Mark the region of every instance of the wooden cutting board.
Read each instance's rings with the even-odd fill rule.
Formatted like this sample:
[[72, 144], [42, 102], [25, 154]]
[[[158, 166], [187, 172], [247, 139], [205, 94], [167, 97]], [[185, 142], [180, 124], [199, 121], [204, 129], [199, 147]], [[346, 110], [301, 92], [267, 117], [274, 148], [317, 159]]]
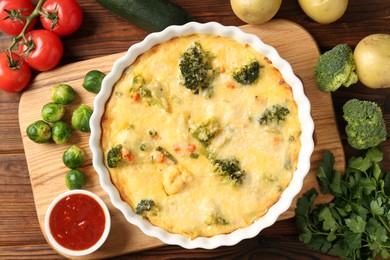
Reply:
[[[24, 92], [21, 98], [19, 108], [19, 120], [36, 208], [38, 217], [42, 231], [45, 236], [44, 223], [45, 212], [52, 200], [61, 193], [67, 190], [64, 179], [67, 169], [62, 162], [62, 155], [65, 149], [72, 144], [77, 144], [86, 151], [86, 162], [81, 170], [86, 173], [88, 180], [84, 188], [96, 193], [107, 203], [112, 217], [112, 225], [110, 234], [105, 244], [97, 251], [88, 257], [93, 258], [103, 258], [151, 248], [163, 245], [163, 243], [157, 239], [146, 236], [135, 226], [127, 222], [121, 212], [112, 206], [108, 196], [101, 188], [98, 179], [91, 162], [92, 155], [88, 145], [89, 134], [75, 131], [68, 144], [64, 145], [48, 144], [37, 144], [28, 139], [25, 130], [29, 124], [41, 118], [40, 114], [42, 106], [50, 101], [50, 87], [62, 83], [70, 84], [77, 92], [77, 98], [73, 104], [66, 106], [65, 120], [69, 121], [71, 113], [75, 107], [82, 103], [92, 105], [95, 95], [84, 90], [81, 84], [86, 72], [95, 69], [108, 73], [114, 63], [123, 53], [116, 54], [66, 65], [51, 71], [41, 73], [35, 78], [28, 90]], [[281, 56], [291, 64], [295, 73], [304, 83], [305, 92], [312, 104], [312, 114], [315, 124], [315, 131], [314, 135], [315, 149], [311, 159], [311, 169], [304, 182], [303, 190], [294, 201], [290, 209], [279, 218], [279, 220], [293, 217], [296, 199], [300, 197], [306, 191], [317, 186], [316, 174], [318, 162], [322, 157], [324, 151], [331, 150], [337, 159], [335, 168], [343, 172], [345, 165], [343, 149], [338, 132], [334, 114], [331, 96], [318, 90], [313, 72], [319, 53], [318, 47], [309, 33], [299, 25], [285, 20], [274, 20], [265, 24], [257, 26], [249, 25], [242, 26], [241, 29], [249, 33], [255, 34], [267, 44], [275, 47]], [[320, 197], [317, 203], [328, 201], [329, 197]]]

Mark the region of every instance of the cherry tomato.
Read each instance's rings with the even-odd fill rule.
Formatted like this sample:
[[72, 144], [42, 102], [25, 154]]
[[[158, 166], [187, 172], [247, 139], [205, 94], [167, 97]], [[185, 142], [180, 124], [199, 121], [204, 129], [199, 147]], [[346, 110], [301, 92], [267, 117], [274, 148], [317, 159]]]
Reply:
[[83, 17], [82, 9], [81, 8], [76, 0], [47, 0], [43, 5], [41, 9], [42, 15], [41, 13], [40, 19], [43, 26], [46, 30], [49, 30], [60, 36], [64, 36], [69, 35], [75, 32], [81, 25]]
[[[4, 32], [11, 35], [16, 36], [20, 34], [23, 29], [26, 22], [25, 16], [26, 18], [32, 13], [35, 8], [30, 0], [0, 0], [0, 29]], [[28, 30], [32, 29], [36, 22], [36, 18], [29, 24]], [[18, 16], [21, 16], [18, 20]]]
[[9, 52], [2, 52], [0, 55], [0, 89], [4, 90], [8, 92], [18, 92], [22, 90], [28, 86], [31, 76], [31, 72], [30, 68], [21, 58], [18, 54], [12, 53], [13, 62], [10, 62], [9, 56]]
[[[33, 30], [26, 34], [27, 42], [22, 39], [19, 49], [20, 53], [23, 53], [23, 58], [28, 64], [32, 68], [39, 71], [45, 71], [49, 70], [53, 68], [58, 64], [62, 57], [63, 53], [63, 46], [59, 37], [53, 33], [49, 31], [45, 30]], [[33, 43], [32, 50], [29, 52], [28, 50]]]

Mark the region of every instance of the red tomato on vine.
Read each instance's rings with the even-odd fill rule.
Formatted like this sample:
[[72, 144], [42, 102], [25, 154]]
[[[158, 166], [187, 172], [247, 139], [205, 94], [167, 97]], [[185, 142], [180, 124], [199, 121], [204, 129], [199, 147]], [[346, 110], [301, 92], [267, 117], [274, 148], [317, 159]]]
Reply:
[[45, 29], [51, 31], [60, 36], [64, 36], [69, 35], [75, 32], [81, 25], [83, 17], [82, 9], [81, 8], [76, 0], [47, 0], [43, 5], [41, 9], [41, 13], [40, 18], [42, 25]]
[[62, 57], [63, 53], [63, 46], [61, 41], [59, 37], [55, 34], [47, 30], [33, 30], [26, 34], [27, 41], [22, 40], [19, 46], [19, 52], [22, 53], [23, 58], [28, 64], [32, 68], [39, 71], [46, 71], [51, 69], [55, 67], [60, 61]]
[[[22, 31], [26, 22], [26, 18], [34, 11], [35, 7], [30, 0], [0, 0], [0, 30], [8, 34], [15, 36], [19, 35]], [[36, 19], [34, 19], [29, 26], [28, 30], [32, 29], [35, 25]]]
[[22, 90], [28, 86], [31, 76], [31, 71], [29, 66], [21, 58], [18, 54], [14, 53], [10, 56], [9, 52], [2, 52], [0, 55], [0, 89], [9, 92], [18, 92]]

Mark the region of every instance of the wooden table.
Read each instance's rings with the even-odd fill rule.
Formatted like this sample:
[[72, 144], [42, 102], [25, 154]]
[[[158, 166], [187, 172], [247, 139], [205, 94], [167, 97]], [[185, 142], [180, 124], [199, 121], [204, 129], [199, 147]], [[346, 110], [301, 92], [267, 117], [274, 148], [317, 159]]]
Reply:
[[[0, 259], [53, 259], [62, 258], [48, 244], [43, 236], [38, 223], [18, 121], [18, 109], [20, 94], [13, 94], [0, 91], [0, 255]], [[234, 246], [208, 250], [198, 249], [188, 250], [175, 246], [166, 246], [118, 257], [118, 259], [132, 258], [145, 259], [198, 258], [213, 258], [296, 259], [333, 259], [333, 258], [311, 250], [298, 240], [294, 219], [290, 219], [278, 222], [271, 227], [264, 230], [257, 237], [243, 241]], [[340, 43], [347, 43], [353, 48], [364, 36], [375, 33], [390, 33], [390, 5], [388, 0], [358, 0], [350, 1], [346, 14], [338, 21], [329, 25], [322, 25], [314, 22], [305, 15], [296, 1], [285, 0], [275, 18], [288, 19], [301, 25], [311, 33], [322, 52]], [[61, 65], [125, 51], [131, 44], [141, 41], [148, 33], [113, 15], [91, 0], [79, 1], [84, 11], [84, 21], [79, 31], [71, 36], [63, 38], [65, 50]], [[356, 98], [376, 101], [382, 108], [388, 131], [390, 134], [390, 88], [377, 90], [369, 89], [358, 83], [347, 89], [341, 89], [332, 94], [337, 121], [345, 152], [347, 158], [359, 153], [347, 144], [344, 131], [345, 123], [342, 117], [342, 105], [351, 98]], [[199, 22], [216, 21], [225, 25], [244, 25], [232, 11], [228, 0], [174, 0]], [[380, 145], [385, 155], [383, 168], [390, 171], [390, 142], [389, 138]], [[11, 41], [10, 37], [0, 33], [0, 50], [5, 49]]]

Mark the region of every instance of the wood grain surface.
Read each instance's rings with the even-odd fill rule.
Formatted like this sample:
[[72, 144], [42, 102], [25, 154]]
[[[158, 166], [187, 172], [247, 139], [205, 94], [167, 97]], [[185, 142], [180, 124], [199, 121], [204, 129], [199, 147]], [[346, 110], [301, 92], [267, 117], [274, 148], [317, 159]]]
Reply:
[[[82, 82], [85, 75], [88, 71], [95, 69], [108, 73], [116, 60], [125, 54], [120, 53], [66, 65], [51, 71], [42, 73], [36, 77], [28, 90], [24, 92], [21, 98], [19, 108], [19, 121], [38, 217], [42, 231], [46, 235], [44, 228], [44, 219], [47, 208], [53, 199], [61, 193], [67, 190], [64, 180], [65, 173], [69, 170], [62, 163], [62, 153], [72, 144], [78, 144], [86, 153], [86, 162], [80, 170], [86, 173], [88, 181], [84, 188], [98, 194], [106, 203], [110, 210], [112, 218], [112, 228], [109, 238], [102, 248], [90, 256], [96, 258], [107, 257], [146, 249], [163, 245], [160, 241], [145, 235], [135, 226], [128, 223], [120, 211], [114, 208], [110, 202], [108, 195], [103, 191], [99, 184], [98, 177], [91, 164], [92, 155], [88, 143], [90, 134], [76, 131], [68, 143], [64, 145], [48, 144], [36, 144], [27, 138], [25, 130], [29, 124], [41, 118], [41, 109], [43, 105], [51, 101], [50, 94], [50, 87], [62, 83], [68, 84], [76, 90], [77, 98], [71, 105], [65, 106], [67, 113], [64, 120], [70, 122], [69, 117], [74, 109], [81, 104], [87, 104], [92, 106], [95, 95], [83, 89]], [[312, 109], [311, 113], [316, 126], [314, 137], [315, 143], [315, 148], [312, 158], [312, 165], [311, 170], [305, 180], [301, 194], [297, 198], [310, 189], [317, 186], [316, 174], [318, 161], [322, 158], [323, 150], [327, 149], [332, 151], [338, 158], [344, 158], [343, 149], [336, 125], [331, 96], [318, 90], [314, 76], [312, 72], [316, 63], [319, 53], [316, 43], [308, 32], [300, 26], [287, 20], [275, 20], [260, 26], [247, 25], [240, 27], [245, 31], [256, 35], [267, 44], [274, 46], [281, 56], [291, 64], [296, 75], [301, 79], [304, 85], [305, 92], [312, 104]], [[294, 217], [295, 200], [289, 210], [280, 216], [280, 220]], [[340, 171], [344, 170], [344, 160], [338, 160], [336, 166]], [[325, 196], [316, 201], [322, 203], [329, 200]]]
[[[21, 93], [8, 93], [0, 90], [0, 259], [63, 259], [60, 255], [50, 247], [41, 231], [35, 205], [19, 122], [18, 110]], [[309, 248], [297, 239], [299, 232], [296, 227], [294, 218], [279, 221], [269, 228], [264, 229], [260, 234], [252, 239], [247, 239], [234, 246], [222, 247], [212, 250], [199, 249], [187, 250], [177, 246], [161, 246], [116, 257], [111, 259], [204, 259], [271, 259], [275, 260], [296, 259], [338, 259]], [[390, 33], [390, 11], [389, 0], [359, 0], [349, 1], [348, 9], [341, 19], [331, 24], [319, 24], [310, 19], [301, 9], [297, 1], [285, 0], [274, 19], [287, 19], [297, 23], [308, 31], [314, 38], [322, 52], [327, 50], [340, 43], [348, 43], [353, 49], [364, 36], [376, 33]], [[74, 34], [61, 39], [64, 46], [64, 55], [60, 64], [65, 65], [76, 62], [123, 52], [131, 45], [142, 40], [148, 33], [109, 12], [93, 0], [78, 1], [83, 10], [84, 18], [80, 29]], [[348, 88], [342, 88], [331, 94], [337, 123], [346, 158], [362, 153], [350, 147], [346, 139], [345, 130], [345, 122], [342, 116], [342, 106], [348, 99], [357, 98], [377, 102], [382, 109], [388, 133], [390, 133], [390, 89], [369, 89], [359, 82]], [[215, 21], [228, 26], [240, 26], [245, 24], [234, 15], [228, 0], [170, 0], [182, 6], [197, 22], [206, 22]], [[386, 171], [390, 171], [390, 138], [379, 145], [384, 153], [383, 167]], [[12, 37], [0, 32], [0, 49], [5, 50], [11, 42]], [[40, 74], [34, 70], [33, 78]], [[38, 21], [37, 28], [41, 28]], [[35, 4], [38, 0], [32, 0]], [[336, 161], [341, 160], [337, 156]]]

